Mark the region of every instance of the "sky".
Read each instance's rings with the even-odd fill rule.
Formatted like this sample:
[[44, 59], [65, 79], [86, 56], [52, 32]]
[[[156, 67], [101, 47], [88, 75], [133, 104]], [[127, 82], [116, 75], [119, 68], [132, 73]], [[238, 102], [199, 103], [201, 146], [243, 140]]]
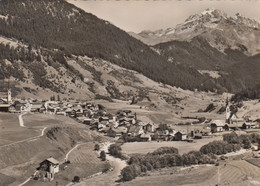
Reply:
[[189, 16], [194, 14], [199, 13], [208, 8], [215, 8], [223, 11], [232, 16], [238, 13], [246, 17], [254, 19], [260, 22], [260, 0], [122, 0], [118, 1], [114, 0], [66, 0], [69, 2], [86, 11], [95, 15], [100, 18], [108, 21], [118, 27], [128, 32], [132, 31], [138, 33], [144, 30], [155, 30], [168, 28], [184, 22]]

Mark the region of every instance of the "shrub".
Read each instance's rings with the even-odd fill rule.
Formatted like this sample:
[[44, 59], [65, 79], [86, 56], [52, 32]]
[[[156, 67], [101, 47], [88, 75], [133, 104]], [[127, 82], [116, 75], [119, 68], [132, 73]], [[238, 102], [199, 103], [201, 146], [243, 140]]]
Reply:
[[121, 145], [115, 144], [113, 144], [109, 146], [108, 150], [111, 155], [115, 157], [121, 157], [122, 156], [121, 151], [122, 150], [120, 146]]
[[100, 157], [102, 160], [103, 161], [107, 160], [106, 159], [106, 155], [105, 151], [101, 151], [100, 153]]
[[223, 136], [223, 140], [231, 144], [239, 144], [240, 142], [238, 135], [234, 132], [232, 132], [228, 134], [224, 134]]
[[99, 151], [100, 149], [100, 148], [99, 144], [95, 144], [94, 149], [95, 151]]
[[80, 177], [78, 176], [74, 176], [74, 179], [71, 181], [76, 182], [80, 182]]
[[128, 166], [123, 169], [122, 168], [121, 174], [123, 182], [124, 181], [129, 181], [133, 179], [139, 175], [141, 174], [141, 167], [138, 165], [134, 164], [129, 166]]
[[169, 153], [172, 154], [178, 154], [178, 149], [173, 147], [161, 147], [159, 148], [150, 154], [155, 155], [160, 155]]

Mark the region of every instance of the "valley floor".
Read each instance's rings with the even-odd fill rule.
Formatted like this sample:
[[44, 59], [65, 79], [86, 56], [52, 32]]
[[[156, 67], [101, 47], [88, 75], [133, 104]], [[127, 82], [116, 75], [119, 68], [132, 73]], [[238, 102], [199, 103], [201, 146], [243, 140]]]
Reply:
[[[260, 166], [260, 161], [257, 161], [257, 165], [250, 163], [246, 160], [241, 159], [241, 154], [238, 159], [222, 161], [219, 166], [211, 165], [200, 165], [180, 168], [180, 167], [171, 168], [167, 168], [150, 172], [145, 176], [137, 178], [129, 182], [125, 182], [119, 185], [130, 186], [138, 185], [141, 186], [151, 186], [155, 185], [168, 186], [182, 185], [197, 186], [206, 186], [225, 185], [240, 186], [256, 185], [260, 185], [260, 180], [259, 176], [260, 172], [259, 164]], [[242, 155], [246, 156], [252, 152], [247, 152]]]

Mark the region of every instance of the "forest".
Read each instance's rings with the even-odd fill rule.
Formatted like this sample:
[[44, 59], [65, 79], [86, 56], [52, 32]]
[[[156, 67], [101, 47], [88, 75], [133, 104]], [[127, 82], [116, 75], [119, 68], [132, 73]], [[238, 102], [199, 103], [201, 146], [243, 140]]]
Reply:
[[63, 0], [57, 1], [50, 0], [36, 1], [22, 0], [18, 3], [11, 0], [5, 0], [0, 2], [0, 15], [6, 16], [6, 19], [0, 19], [0, 35], [10, 38], [15, 38], [24, 43], [35, 48], [43, 47], [49, 50], [59, 50], [64, 56], [68, 56], [72, 54], [77, 55], [85, 55], [92, 58], [99, 58], [107, 60], [122, 67], [137, 71], [158, 82], [192, 90], [196, 89], [203, 90], [214, 90], [217, 88], [210, 79], [202, 75], [194, 68], [179, 64], [178, 65], [168, 62], [166, 58], [156, 53], [148, 46], [130, 36], [125, 32], [106, 21], [102, 20], [91, 14], [87, 13]]

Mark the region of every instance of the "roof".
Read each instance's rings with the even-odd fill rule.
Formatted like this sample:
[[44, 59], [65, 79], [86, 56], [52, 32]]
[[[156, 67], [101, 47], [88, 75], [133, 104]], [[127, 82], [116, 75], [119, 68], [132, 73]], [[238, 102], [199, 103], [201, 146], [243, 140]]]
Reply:
[[212, 121], [212, 124], [216, 124], [216, 126], [221, 127], [225, 126], [224, 125], [222, 121], [220, 120], [216, 120]]
[[131, 126], [129, 130], [129, 133], [138, 132], [142, 129], [142, 126]]
[[57, 165], [55, 164], [60, 164], [58, 163], [60, 162], [52, 157], [48, 158], [47, 161], [49, 161], [51, 163]]
[[178, 132], [179, 133], [183, 135], [186, 135], [186, 132], [184, 131], [179, 131], [175, 133], [175, 136]]
[[117, 133], [127, 133], [127, 128], [125, 127], [119, 127], [115, 129], [112, 129]]
[[243, 123], [235, 123], [231, 124], [228, 124], [227, 123], [228, 127], [233, 128], [242, 127], [243, 125]]
[[31, 109], [40, 109], [42, 106], [42, 104], [33, 104], [31, 107]]

